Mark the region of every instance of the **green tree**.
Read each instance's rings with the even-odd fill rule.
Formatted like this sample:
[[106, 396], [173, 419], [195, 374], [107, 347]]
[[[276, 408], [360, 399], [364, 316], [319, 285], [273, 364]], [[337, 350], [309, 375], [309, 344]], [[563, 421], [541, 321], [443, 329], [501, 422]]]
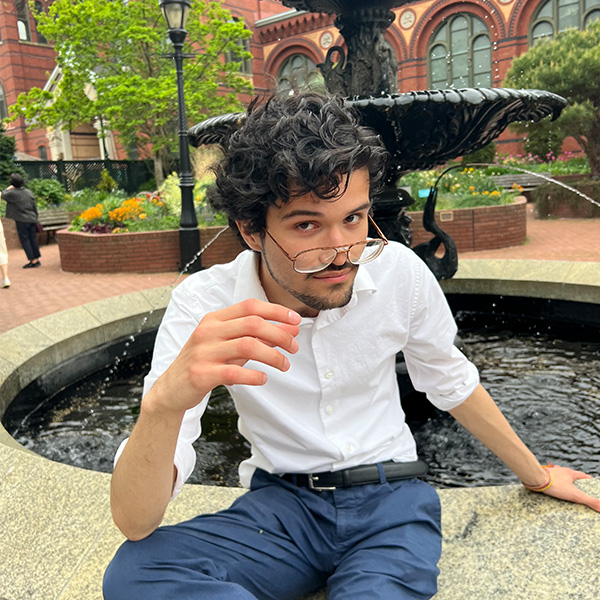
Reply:
[[[157, 0], [140, 0], [125, 2], [110, 0], [55, 0], [46, 14], [41, 12], [36, 15], [38, 29], [54, 45], [61, 74], [56, 88], [51, 91], [34, 88], [26, 94], [21, 94], [11, 109], [11, 120], [22, 116], [34, 126], [67, 129], [101, 118], [105, 129], [109, 128], [115, 132], [123, 146], [137, 148], [140, 156], [152, 156], [157, 184], [162, 182], [169, 152], [176, 148], [177, 115], [177, 94], [174, 61], [163, 56], [173, 51]], [[187, 25], [188, 34], [184, 52], [194, 55], [184, 61], [184, 82], [188, 120], [193, 124], [207, 117], [241, 109], [237, 94], [251, 91], [250, 81], [239, 74], [240, 62], [224, 62], [224, 55], [227, 51], [241, 60], [251, 58], [239, 45], [252, 34], [217, 2], [193, 0]]]
[[[560, 33], [553, 39], [540, 39], [526, 52], [514, 60], [503, 84], [511, 87], [544, 89], [562, 95], [569, 101], [569, 105], [556, 122], [556, 130], [574, 138], [588, 157], [592, 176], [596, 178], [600, 175], [600, 21], [594, 21], [585, 30], [569, 29]], [[548, 127], [544, 122], [541, 127]]]
[[25, 174], [23, 170], [15, 165], [14, 160], [14, 156], [16, 149], [16, 142], [14, 138], [5, 134], [2, 124], [0, 122], [0, 189], [6, 188], [10, 182], [10, 174], [17, 172], [24, 176]]

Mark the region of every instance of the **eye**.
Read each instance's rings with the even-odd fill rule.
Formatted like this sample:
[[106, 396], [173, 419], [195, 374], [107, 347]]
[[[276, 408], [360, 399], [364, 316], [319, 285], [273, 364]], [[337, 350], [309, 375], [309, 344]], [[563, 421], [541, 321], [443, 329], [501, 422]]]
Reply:
[[364, 217], [360, 214], [353, 214], [348, 216], [345, 220], [346, 223], [351, 224], [356, 224], [360, 223], [363, 218]]
[[311, 222], [302, 222], [295, 225], [295, 228], [300, 230], [303, 231], [309, 231], [315, 228], [315, 224]]

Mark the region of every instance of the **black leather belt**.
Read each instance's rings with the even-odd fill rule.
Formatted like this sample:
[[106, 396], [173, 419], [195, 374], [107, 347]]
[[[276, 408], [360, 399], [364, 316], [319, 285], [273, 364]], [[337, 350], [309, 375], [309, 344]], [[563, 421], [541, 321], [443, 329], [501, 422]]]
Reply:
[[[285, 480], [299, 486], [321, 491], [326, 490], [333, 490], [342, 487], [380, 483], [380, 474], [377, 464], [363, 465], [337, 471], [307, 474], [297, 473], [299, 474], [290, 473], [280, 476]], [[386, 480], [391, 481], [424, 476], [428, 469], [427, 464], [420, 460], [412, 462], [395, 462], [389, 461], [381, 463]]]

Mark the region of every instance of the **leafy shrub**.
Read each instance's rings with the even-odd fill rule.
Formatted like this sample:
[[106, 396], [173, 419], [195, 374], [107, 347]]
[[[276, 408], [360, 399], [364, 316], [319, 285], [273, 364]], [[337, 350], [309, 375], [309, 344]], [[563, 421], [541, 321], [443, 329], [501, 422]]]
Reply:
[[[600, 207], [570, 190], [552, 183], [548, 183], [537, 187], [531, 191], [531, 199], [535, 202], [538, 218], [545, 219], [555, 216], [560, 207], [569, 207], [578, 218], [600, 218]], [[574, 188], [597, 202], [600, 202], [600, 181], [591, 179], [584, 179], [574, 182], [569, 182], [569, 186]]]
[[97, 190], [105, 192], [112, 192], [118, 189], [118, 185], [116, 181], [112, 178], [107, 169], [103, 169], [101, 173], [100, 181], [97, 185]]
[[463, 156], [461, 162], [462, 165], [466, 166], [470, 163], [493, 163], [495, 159], [496, 155], [496, 145], [492, 142], [482, 148], [472, 153]]
[[3, 123], [0, 121], [0, 189], [4, 189], [10, 184], [10, 173], [19, 173], [26, 179], [26, 173], [21, 167], [17, 167], [14, 162], [14, 157], [16, 149], [16, 141], [14, 137], [6, 135], [5, 136]]
[[575, 155], [569, 152], [565, 152], [553, 158], [546, 157], [546, 162], [542, 161], [537, 155], [529, 154], [506, 155], [497, 158], [498, 167], [488, 167], [485, 171], [492, 175], [514, 173], [520, 172], [515, 167], [535, 173], [549, 173], [552, 175], [557, 175], [578, 174], [585, 175], [590, 173], [589, 161], [585, 155]]
[[61, 205], [64, 202], [66, 194], [64, 187], [56, 179], [33, 179], [27, 183], [27, 187], [31, 190], [35, 198], [39, 208], [44, 208]]
[[98, 204], [103, 202], [109, 198], [112, 198], [120, 202], [128, 198], [126, 191], [118, 190], [111, 193], [98, 190], [94, 188], [84, 188], [71, 194], [67, 194], [63, 205], [66, 210], [74, 212], [81, 212]]
[[153, 177], [140, 185], [137, 191], [137, 193], [144, 192], [152, 192], [156, 190], [157, 188], [156, 179]]
[[[199, 225], [204, 226], [213, 226], [226, 225], [228, 221], [227, 217], [222, 213], [215, 211], [208, 203], [205, 196], [206, 190], [214, 182], [214, 176], [206, 174], [201, 178], [196, 180], [194, 187], [194, 203]], [[181, 191], [179, 187], [179, 177], [176, 173], [172, 173], [165, 180], [159, 191], [160, 195], [172, 214], [180, 216], [181, 212]]]
[[558, 127], [549, 124], [543, 127], [531, 127], [527, 132], [527, 137], [525, 138], [523, 147], [526, 152], [540, 157], [543, 162], [551, 162], [560, 154], [562, 146], [566, 136], [564, 132]]

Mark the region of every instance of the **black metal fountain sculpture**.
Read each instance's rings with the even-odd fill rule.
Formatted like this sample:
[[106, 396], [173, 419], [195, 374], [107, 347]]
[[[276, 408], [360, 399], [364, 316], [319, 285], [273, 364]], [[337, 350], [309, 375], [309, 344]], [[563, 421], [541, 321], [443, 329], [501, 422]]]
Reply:
[[[512, 121], [537, 121], [549, 115], [555, 120], [566, 105], [564, 98], [546, 91], [476, 88], [421, 91], [396, 94], [390, 92], [398, 76], [397, 63], [393, 60], [385, 39], [385, 32], [395, 19], [392, 9], [409, 4], [410, 0], [282, 0], [283, 4], [291, 8], [336, 15], [335, 24], [346, 41], [347, 51], [339, 46], [331, 47], [324, 62], [318, 65], [324, 77], [328, 91], [345, 97], [348, 104], [357, 109], [365, 125], [372, 127], [382, 138], [391, 155], [384, 190], [374, 200], [374, 218], [387, 237], [411, 246], [410, 218], [405, 212], [414, 202], [410, 194], [398, 187], [399, 180], [406, 172], [429, 169], [481, 148], [500, 135]], [[436, 187], [430, 191], [424, 213], [423, 227], [435, 236], [429, 241], [413, 248], [428, 265], [438, 279], [451, 278], [457, 270], [458, 262], [456, 247], [452, 238], [435, 223]], [[218, 143], [224, 146], [228, 137], [244, 120], [242, 113], [210, 118], [193, 127], [188, 133], [193, 146]], [[441, 244], [445, 247], [443, 257], [435, 256]]]

